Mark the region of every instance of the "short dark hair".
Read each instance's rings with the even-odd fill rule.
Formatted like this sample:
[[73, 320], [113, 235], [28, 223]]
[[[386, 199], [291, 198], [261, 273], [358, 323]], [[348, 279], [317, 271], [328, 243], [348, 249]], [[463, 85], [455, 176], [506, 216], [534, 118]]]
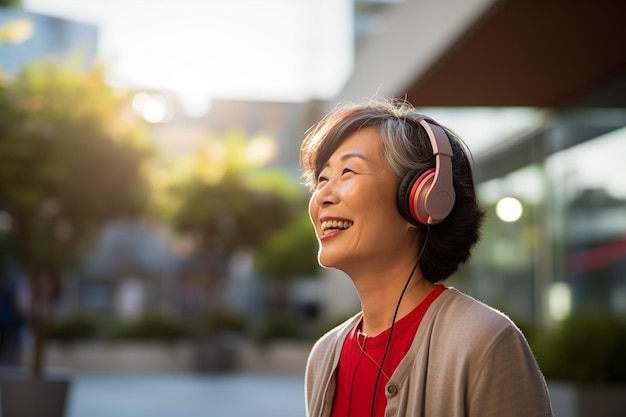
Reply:
[[[300, 158], [304, 178], [307, 185], [312, 191], [315, 187], [318, 175], [334, 151], [351, 135], [364, 128], [373, 127], [380, 131], [383, 142], [383, 157], [396, 176], [401, 179], [411, 170], [425, 170], [436, 165], [430, 141], [427, 134], [418, 121], [423, 118], [432, 119], [419, 113], [406, 101], [379, 98], [339, 105], [308, 131], [302, 144]], [[478, 202], [473, 178], [471, 152], [456, 133], [442, 125], [452, 146], [453, 184], [456, 195], [456, 202], [450, 214], [440, 223], [434, 226], [418, 225], [418, 243], [423, 252], [419, 263], [423, 276], [433, 283], [445, 280], [469, 259], [472, 247], [478, 242], [485, 212]]]

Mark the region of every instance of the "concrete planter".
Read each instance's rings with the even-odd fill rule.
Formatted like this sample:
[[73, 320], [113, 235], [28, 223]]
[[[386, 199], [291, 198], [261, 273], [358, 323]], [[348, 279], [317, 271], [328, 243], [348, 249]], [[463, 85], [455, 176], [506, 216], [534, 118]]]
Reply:
[[50, 343], [46, 353], [46, 363], [50, 368], [63, 369], [69, 369], [73, 371], [88, 372], [155, 373], [173, 373], [193, 371], [193, 359], [192, 344], [188, 342], [166, 343], [151, 341], [126, 341], [113, 343], [91, 342], [82, 342], [69, 345]]
[[2, 417], [64, 417], [71, 383], [70, 378], [48, 378], [38, 379], [27, 377], [3, 377], [0, 381], [0, 393], [1, 413]]
[[239, 347], [237, 341], [226, 338], [216, 338], [218, 339], [199, 342], [196, 345], [194, 367], [197, 371], [209, 373], [216, 372], [227, 372], [236, 370], [238, 366], [238, 357]]
[[105, 372], [138, 373], [156, 373], [225, 372], [229, 371], [248, 372], [276, 372], [283, 373], [304, 372], [306, 361], [311, 348], [311, 343], [287, 341], [276, 341], [262, 348], [246, 341], [227, 337], [214, 340], [198, 341], [181, 341], [173, 343], [166, 343], [154, 341], [121, 341], [113, 343], [95, 342], [80, 342], [69, 345], [50, 343], [46, 353], [46, 364], [50, 369], [67, 370], [74, 372], [99, 373]]
[[610, 386], [581, 386], [565, 381], [548, 381], [549, 390], [553, 409], [554, 417], [617, 417], [624, 416], [626, 412], [626, 385]]

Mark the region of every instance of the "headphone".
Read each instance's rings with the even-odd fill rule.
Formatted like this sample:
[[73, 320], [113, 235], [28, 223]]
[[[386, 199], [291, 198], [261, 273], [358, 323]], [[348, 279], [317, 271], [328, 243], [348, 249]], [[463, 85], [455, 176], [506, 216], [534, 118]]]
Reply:
[[435, 158], [435, 167], [425, 170], [419, 169], [409, 171], [400, 182], [397, 194], [397, 206], [403, 217], [415, 226], [424, 225], [434, 225], [443, 221], [453, 209], [456, 197], [453, 185], [452, 150], [449, 138], [441, 126], [437, 125], [434, 121], [420, 118], [419, 123], [426, 131], [430, 140]]
[[[400, 182], [397, 193], [397, 206], [402, 216], [414, 226], [425, 225], [435, 225], [443, 221], [453, 209], [456, 197], [453, 185], [452, 149], [450, 140], [442, 127], [438, 125], [433, 121], [425, 119], [420, 115], [419, 123], [425, 130], [431, 143], [433, 155], [435, 156], [435, 168], [410, 170]], [[397, 303], [382, 359], [380, 364], [375, 383], [370, 417], [374, 416], [376, 396], [376, 391], [391, 341], [397, 315], [402, 300], [415, 271], [418, 266], [428, 241], [430, 228], [428, 227], [425, 234], [425, 238], [415, 264], [407, 280]]]

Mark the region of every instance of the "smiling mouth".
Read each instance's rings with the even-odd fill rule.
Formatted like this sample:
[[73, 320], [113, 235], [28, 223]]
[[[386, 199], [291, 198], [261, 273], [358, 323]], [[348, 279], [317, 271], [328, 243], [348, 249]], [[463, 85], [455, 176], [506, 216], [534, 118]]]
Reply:
[[329, 220], [322, 222], [321, 227], [324, 236], [337, 231], [344, 230], [352, 226], [354, 222], [347, 220], [343, 221], [339, 220]]

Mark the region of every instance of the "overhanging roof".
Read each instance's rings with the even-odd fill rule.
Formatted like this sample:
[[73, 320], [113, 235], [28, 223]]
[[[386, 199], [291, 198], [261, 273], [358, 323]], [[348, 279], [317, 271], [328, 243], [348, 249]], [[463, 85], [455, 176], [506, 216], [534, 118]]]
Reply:
[[[614, 0], [596, 0], [592, 2], [579, 0], [507, 0], [498, 2], [422, 73], [417, 74], [405, 91], [396, 91], [397, 97], [406, 94], [410, 102], [418, 107], [431, 106], [512, 106], [557, 107], [566, 105], [591, 92], [595, 87], [608, 81], [626, 71], [626, 25], [624, 21], [626, 14], [626, 3]], [[626, 105], [626, 96], [622, 102], [614, 105]]]

